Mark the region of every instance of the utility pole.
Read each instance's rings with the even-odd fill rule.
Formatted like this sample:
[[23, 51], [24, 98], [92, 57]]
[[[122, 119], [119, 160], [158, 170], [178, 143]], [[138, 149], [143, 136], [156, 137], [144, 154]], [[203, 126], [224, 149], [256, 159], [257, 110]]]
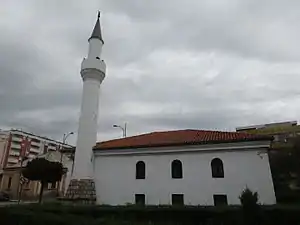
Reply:
[[[62, 165], [62, 161], [63, 155], [62, 150], [66, 142], [66, 140], [70, 135], [74, 134], [74, 132], [70, 132], [66, 134], [63, 134], [63, 142], [62, 142], [63, 144], [64, 145], [60, 146], [59, 153], [60, 151], [60, 162]], [[59, 196], [59, 189], [60, 181], [58, 181], [57, 184], [57, 196]]]

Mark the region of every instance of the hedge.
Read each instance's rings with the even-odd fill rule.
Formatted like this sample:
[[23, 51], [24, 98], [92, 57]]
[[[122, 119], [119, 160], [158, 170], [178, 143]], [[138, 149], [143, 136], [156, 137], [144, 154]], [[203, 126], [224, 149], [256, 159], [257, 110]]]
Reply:
[[[131, 206], [119, 206], [115, 207], [105, 206], [75, 206], [56, 204], [45, 204], [41, 205], [34, 204], [30, 205], [25, 205], [0, 207], [0, 224], [7, 225], [51, 225], [55, 224], [62, 225], [99, 225], [103, 225], [107, 224], [112, 225], [123, 225], [127, 224], [146, 225], [152, 224], [153, 225], [194, 225], [198, 224], [221, 225], [242, 225], [247, 224], [243, 220], [243, 210], [239, 207], [193, 207], [149, 206], [145, 207]], [[256, 224], [269, 225], [287, 225], [300, 224], [300, 206], [264, 206], [262, 209], [262, 217], [260, 221], [256, 221]]]

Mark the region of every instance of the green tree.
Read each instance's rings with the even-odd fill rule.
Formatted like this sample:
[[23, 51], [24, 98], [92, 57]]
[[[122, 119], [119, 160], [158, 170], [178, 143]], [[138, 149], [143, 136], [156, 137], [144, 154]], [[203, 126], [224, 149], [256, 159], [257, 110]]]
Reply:
[[45, 184], [50, 183], [56, 182], [60, 180], [61, 180], [62, 176], [65, 172], [61, 163], [57, 162], [51, 162], [43, 158], [36, 158], [29, 162], [28, 162], [27, 166], [23, 169], [22, 173], [24, 177], [32, 181], [39, 181], [41, 184], [41, 188], [39, 196], [39, 203], [41, 203]]
[[293, 148], [291, 152], [291, 157], [293, 158], [292, 163], [293, 161], [292, 170], [292, 174], [293, 172], [296, 178], [296, 184], [299, 188], [300, 186], [300, 137], [298, 137], [294, 139], [293, 144]]
[[261, 220], [261, 209], [259, 204], [258, 203], [258, 194], [257, 192], [253, 192], [248, 188], [246, 188], [241, 194], [239, 197], [240, 201], [241, 201], [243, 213], [244, 223], [248, 225], [252, 224], [250, 225], [260, 224]]
[[299, 190], [300, 184], [300, 137], [290, 138], [289, 141], [290, 145], [287, 147], [270, 151], [269, 158], [270, 156], [270, 162], [275, 190], [276, 196], [278, 202], [288, 202], [299, 201], [300, 194]]

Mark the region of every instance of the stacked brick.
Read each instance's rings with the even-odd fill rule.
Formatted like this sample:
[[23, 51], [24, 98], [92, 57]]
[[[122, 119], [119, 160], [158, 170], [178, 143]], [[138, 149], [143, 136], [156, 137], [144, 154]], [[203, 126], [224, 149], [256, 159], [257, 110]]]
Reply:
[[95, 204], [96, 200], [96, 195], [95, 184], [93, 180], [91, 179], [81, 179], [79, 180], [71, 180], [65, 197], [64, 199], [66, 200], [79, 202], [91, 204]]

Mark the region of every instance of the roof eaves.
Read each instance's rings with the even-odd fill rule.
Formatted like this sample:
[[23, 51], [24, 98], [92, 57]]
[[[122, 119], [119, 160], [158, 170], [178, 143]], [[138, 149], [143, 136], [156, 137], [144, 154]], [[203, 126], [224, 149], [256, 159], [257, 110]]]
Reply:
[[171, 146], [169, 147], [175, 146], [194, 145], [211, 144], [230, 143], [244, 142], [251, 141], [272, 141], [273, 139], [273, 137], [265, 136], [261, 136], [263, 137], [246, 138], [242, 139], [222, 140], [207, 141], [195, 142], [188, 142], [178, 143], [168, 144], [170, 143], [164, 144], [157, 144], [139, 145], [125, 146], [113, 147], [109, 147], [103, 148], [95, 146], [93, 149], [93, 151], [101, 151], [110, 150], [121, 149], [140, 148], [159, 147], [166, 147]]

